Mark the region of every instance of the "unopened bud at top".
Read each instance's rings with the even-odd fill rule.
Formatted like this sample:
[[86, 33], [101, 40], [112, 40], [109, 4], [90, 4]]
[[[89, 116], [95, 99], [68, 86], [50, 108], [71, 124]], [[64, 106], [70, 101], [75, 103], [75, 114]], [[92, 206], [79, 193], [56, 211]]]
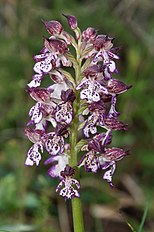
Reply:
[[77, 24], [77, 20], [75, 16], [71, 15], [67, 15], [63, 14], [63, 16], [65, 16], [67, 18], [68, 22], [69, 25], [72, 30], [75, 30], [76, 29], [78, 25]]

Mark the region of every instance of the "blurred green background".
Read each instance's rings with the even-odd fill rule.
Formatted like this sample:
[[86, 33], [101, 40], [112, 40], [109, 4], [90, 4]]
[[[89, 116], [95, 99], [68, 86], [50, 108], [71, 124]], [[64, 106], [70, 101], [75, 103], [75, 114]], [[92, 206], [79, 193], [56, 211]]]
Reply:
[[47, 175], [47, 169], [42, 163], [39, 167], [24, 167], [24, 161], [30, 144], [24, 134], [23, 130], [28, 120], [28, 111], [34, 103], [25, 91], [26, 85], [31, 79], [34, 62], [32, 58], [34, 54], [38, 54], [42, 47], [42, 35], [48, 36], [40, 19], [50, 20], [55, 19], [61, 21], [67, 31], [70, 31], [61, 13], [72, 14], [77, 17], [79, 27], [83, 30], [90, 26], [99, 29], [100, 33], [115, 37], [115, 46], [122, 47], [120, 54], [121, 58], [118, 62], [119, 78], [128, 84], [132, 84], [133, 88], [118, 98], [118, 109], [121, 113], [120, 119], [129, 124], [129, 131], [124, 133], [115, 132], [113, 144], [117, 146], [125, 147], [130, 150], [131, 155], [118, 163], [118, 167], [114, 176], [114, 183], [116, 188], [112, 190], [105, 181], [101, 181], [101, 172], [95, 175], [82, 173], [81, 188], [81, 196], [83, 203], [84, 216], [86, 231], [124, 232], [131, 231], [128, 222], [138, 231], [147, 199], [149, 203], [148, 213], [143, 231], [154, 232], [154, 201], [153, 197], [154, 191], [154, 156], [153, 152], [154, 146], [154, 96], [153, 92], [154, 84], [153, 76], [154, 68], [154, 2], [149, 0], [55, 0], [0, 0], [0, 7], [0, 122], [0, 231], [20, 232], [25, 231], [48, 232], [72, 232], [71, 208], [69, 202], [65, 203], [54, 191], [58, 181], [50, 179]]

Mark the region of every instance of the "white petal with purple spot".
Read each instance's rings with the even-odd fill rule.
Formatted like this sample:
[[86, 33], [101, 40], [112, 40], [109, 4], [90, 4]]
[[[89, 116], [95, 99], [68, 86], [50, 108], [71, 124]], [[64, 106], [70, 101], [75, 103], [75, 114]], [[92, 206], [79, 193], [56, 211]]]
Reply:
[[78, 191], [73, 187], [71, 186], [74, 185], [77, 187], [78, 190], [80, 187], [80, 185], [78, 181], [74, 179], [73, 179], [70, 177], [66, 177], [66, 179], [63, 179], [59, 184], [56, 189], [56, 193], [64, 184], [64, 186], [60, 191], [60, 195], [64, 197], [66, 199], [71, 199], [75, 197], [80, 197], [80, 195]]
[[29, 114], [31, 117], [31, 121], [32, 121], [37, 124], [38, 123], [40, 122], [43, 116], [42, 112], [41, 111], [41, 103], [36, 103], [35, 106], [34, 106], [30, 109]]
[[69, 156], [66, 154], [60, 154], [62, 155], [52, 156], [52, 162], [57, 161], [58, 163], [50, 168], [48, 171], [48, 173], [52, 178], [56, 177], [60, 177], [61, 175], [60, 176], [61, 171], [63, 171], [64, 170], [66, 166], [69, 162], [68, 159], [69, 161]]
[[[38, 166], [41, 159], [41, 155], [39, 151], [38, 152], [39, 146], [39, 144], [35, 143], [37, 144], [35, 144], [29, 149], [25, 163], [25, 165], [29, 166], [33, 166], [35, 163], [37, 167]], [[42, 147], [43, 146], [39, 147], [42, 148]]]

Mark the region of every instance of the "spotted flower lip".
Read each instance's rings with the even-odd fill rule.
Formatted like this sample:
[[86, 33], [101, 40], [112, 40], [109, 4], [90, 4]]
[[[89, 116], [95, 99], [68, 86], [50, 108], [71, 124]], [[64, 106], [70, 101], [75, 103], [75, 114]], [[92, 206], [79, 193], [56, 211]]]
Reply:
[[60, 22], [56, 21], [57, 20], [46, 21], [42, 19], [43, 24], [44, 24], [47, 31], [52, 35], [61, 34], [61, 33], [63, 30], [63, 28]]
[[43, 139], [44, 140], [44, 144], [47, 151], [50, 155], [57, 155], [59, 153], [63, 153], [64, 151], [64, 138], [61, 136], [57, 135], [53, 132], [49, 132], [51, 133], [46, 134]]
[[[58, 185], [56, 189], [56, 192], [58, 192], [61, 187], [61, 189], [59, 195], [63, 197], [64, 197], [65, 200], [74, 198], [75, 197], [79, 198], [80, 196], [80, 195], [77, 189], [78, 189], [80, 188], [80, 184], [79, 183], [76, 179], [69, 177], [66, 176], [66, 177], [62, 179], [60, 183]], [[64, 186], [62, 189], [63, 184]], [[76, 190], [75, 187], [77, 188]]]
[[33, 81], [29, 81], [31, 82], [26, 85], [30, 88], [34, 88], [32, 87], [36, 88], [34, 87], [39, 87], [44, 76], [44, 75], [42, 72], [41, 74], [37, 74], [33, 75], [32, 80]]
[[120, 160], [129, 154], [129, 152], [124, 150], [120, 148], [113, 147], [111, 148], [105, 148], [105, 152], [99, 157], [100, 167], [103, 169], [101, 170], [106, 170], [104, 174], [103, 175], [103, 179], [108, 181], [107, 182], [111, 185], [109, 186], [113, 187], [112, 180], [112, 178], [116, 168], [116, 162]]
[[70, 124], [73, 118], [73, 109], [70, 103], [69, 102], [65, 102], [67, 103], [58, 104], [54, 112], [55, 112], [55, 120], [59, 123], [63, 123]]
[[80, 197], [80, 195], [77, 189], [80, 189], [80, 185], [78, 181], [79, 180], [74, 179], [73, 177], [75, 174], [75, 169], [71, 167], [68, 165], [66, 165], [65, 169], [61, 173], [62, 179], [60, 183], [58, 185], [56, 189], [56, 191], [57, 193], [60, 189], [60, 195], [64, 197], [66, 199], [71, 199], [75, 197]]
[[39, 130], [36, 130], [28, 128], [25, 129], [25, 134], [26, 134], [30, 141], [34, 143], [30, 149], [29, 150], [27, 154], [27, 159], [26, 157], [25, 165], [29, 166], [33, 166], [35, 164], [38, 166], [41, 159], [41, 155], [39, 151], [40, 150], [42, 154], [43, 152], [43, 144], [41, 140], [41, 139], [44, 134], [45, 133]]
[[95, 111], [93, 111], [86, 121], [85, 125], [83, 129], [83, 130], [85, 137], [88, 137], [86, 138], [90, 137], [90, 133], [94, 135], [95, 134], [97, 133], [97, 126], [96, 128], [97, 124], [99, 126], [104, 126], [105, 111], [104, 109], [102, 110], [103, 109], [98, 110], [100, 109], [95, 109]]
[[59, 122], [65, 122], [66, 124], [70, 124], [74, 116], [72, 105], [72, 104], [74, 101], [76, 97], [75, 96], [74, 92], [70, 89], [69, 89], [65, 91], [63, 90], [61, 91], [61, 95], [62, 103], [58, 105], [56, 109], [55, 110], [55, 119]]
[[114, 186], [112, 182], [113, 175], [115, 171], [116, 167], [116, 165], [115, 161], [110, 161], [112, 162], [107, 162], [102, 166], [102, 170], [106, 170], [104, 174], [103, 175], [103, 179], [107, 181], [109, 183], [110, 187], [112, 187], [113, 189]]
[[91, 115], [87, 120], [83, 129], [84, 134], [86, 138], [89, 138], [91, 133], [93, 135], [97, 133], [97, 129], [96, 125], [99, 118], [98, 117], [98, 116]]
[[50, 121], [55, 128], [55, 123], [53, 115], [54, 110], [56, 106], [56, 103], [52, 100], [51, 95], [52, 92], [53, 94], [53, 90], [52, 89], [42, 88], [28, 88], [27, 90], [32, 98], [38, 102], [30, 109], [29, 114], [29, 115], [31, 118], [27, 125], [29, 126], [31, 125], [35, 125], [35, 127], [41, 129], [41, 130], [45, 130], [47, 122], [45, 121]]
[[[57, 58], [58, 57], [49, 53], [47, 53], [47, 55], [44, 60], [40, 61], [39, 61], [36, 63], [35, 64], [33, 68], [33, 69], [37, 74], [42, 75], [46, 75], [53, 67], [53, 65], [52, 64], [56, 62]], [[55, 64], [58, 66], [61, 64], [59, 63]]]
[[80, 93], [80, 98], [82, 99], [86, 99], [88, 103], [96, 102], [100, 101], [100, 97], [99, 93], [103, 92], [104, 94], [108, 94], [108, 93], [107, 89], [103, 86], [97, 81], [87, 79], [83, 79], [80, 83], [76, 88], [76, 90], [82, 89], [83, 87], [83, 89]]
[[29, 166], [33, 166], [35, 163], [37, 167], [38, 166], [41, 159], [41, 155], [39, 151], [39, 148], [43, 154], [43, 148], [42, 144], [38, 143], [37, 143], [33, 145], [29, 150], [27, 154], [27, 159], [26, 157], [25, 165]]

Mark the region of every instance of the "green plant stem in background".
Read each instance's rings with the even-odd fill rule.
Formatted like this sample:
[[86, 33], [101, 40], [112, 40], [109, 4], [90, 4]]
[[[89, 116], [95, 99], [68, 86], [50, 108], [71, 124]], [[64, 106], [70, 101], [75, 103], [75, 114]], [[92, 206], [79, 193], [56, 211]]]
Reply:
[[79, 198], [73, 198], [72, 201], [72, 206], [73, 220], [74, 232], [84, 232], [83, 217], [82, 212], [81, 199]]
[[[74, 117], [72, 125], [70, 131], [70, 146], [71, 144], [70, 152], [71, 156], [70, 160], [70, 164], [72, 167], [77, 166], [77, 155], [76, 145], [78, 141], [78, 129], [79, 119], [78, 112], [80, 105], [80, 97], [78, 92], [76, 92], [76, 99], [73, 106], [74, 112]], [[72, 206], [73, 220], [74, 232], [84, 232], [83, 216], [81, 203], [81, 199], [79, 198], [74, 198], [70, 201], [72, 201]], [[79, 79], [80, 79], [81, 73], [80, 51], [80, 46], [78, 43], [77, 54], [77, 60], [76, 65], [75, 74], [76, 84]], [[79, 173], [78, 174], [77, 172], [76, 177], [79, 181]]]

